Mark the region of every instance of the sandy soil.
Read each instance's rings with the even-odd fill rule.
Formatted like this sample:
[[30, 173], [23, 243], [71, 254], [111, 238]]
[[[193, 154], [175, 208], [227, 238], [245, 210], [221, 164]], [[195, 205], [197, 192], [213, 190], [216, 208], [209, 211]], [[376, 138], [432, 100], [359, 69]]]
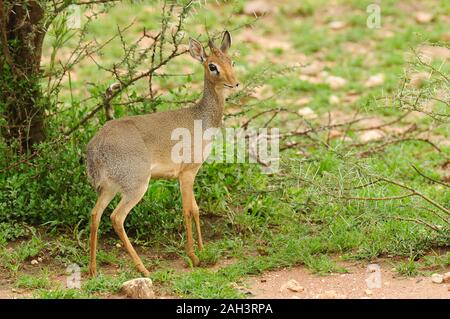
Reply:
[[[249, 277], [244, 282], [238, 286], [248, 293], [247, 298], [321, 299], [359, 298], [370, 299], [384, 298], [391, 299], [430, 298], [445, 299], [450, 299], [450, 283], [437, 284], [432, 282], [430, 276], [422, 276], [406, 278], [391, 270], [392, 266], [388, 260], [380, 260], [375, 263], [380, 267], [381, 279], [381, 288], [368, 289], [366, 281], [373, 273], [368, 272], [366, 263], [338, 262], [341, 266], [347, 269], [348, 273], [339, 273], [322, 276], [313, 273], [304, 266], [300, 266], [267, 272], [261, 275]], [[0, 276], [0, 299], [32, 298], [32, 291], [25, 289], [14, 288], [14, 279]], [[294, 292], [284, 287], [291, 279], [297, 281], [299, 286], [303, 287], [303, 291]], [[183, 271], [189, 271], [182, 259], [171, 261], [171, 265]], [[119, 293], [100, 296], [101, 298], [114, 299], [127, 298]], [[64, 284], [65, 276], [52, 276], [51, 281], [58, 281]], [[177, 298], [176, 296], [163, 294], [159, 291], [156, 298]], [[233, 260], [228, 260], [223, 264], [214, 266], [210, 269], [217, 269], [226, 264], [233, 263]], [[108, 273], [115, 274], [117, 268], [103, 269]], [[437, 272], [442, 274], [450, 271], [450, 268]]]
[[[369, 298], [373, 299], [378, 298], [394, 299], [429, 298], [450, 299], [450, 284], [437, 284], [432, 282], [430, 277], [424, 277], [422, 276], [410, 278], [401, 277], [392, 271], [391, 266], [385, 263], [379, 263], [381, 270], [381, 288], [375, 289], [368, 289], [366, 280], [369, 276], [367, 269], [367, 265], [359, 264], [346, 263], [341, 265], [347, 269], [349, 273], [343, 274], [333, 274], [326, 276], [321, 276], [313, 274], [304, 267], [298, 267], [265, 273], [261, 276], [251, 278], [246, 281], [247, 286], [252, 294], [251, 298], [296, 298], [304, 299], [308, 298], [317, 299], [354, 298]], [[282, 286], [292, 279], [297, 281], [304, 289], [302, 292], [293, 292], [287, 289], [282, 289]]]

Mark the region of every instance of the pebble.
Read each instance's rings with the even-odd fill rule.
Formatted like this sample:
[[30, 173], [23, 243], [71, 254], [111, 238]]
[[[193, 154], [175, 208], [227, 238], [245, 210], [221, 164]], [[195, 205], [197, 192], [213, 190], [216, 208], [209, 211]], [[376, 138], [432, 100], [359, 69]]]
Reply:
[[326, 79], [326, 83], [330, 86], [331, 89], [336, 90], [342, 88], [347, 82], [347, 80], [341, 77], [337, 76], [330, 76]]
[[125, 282], [122, 286], [122, 291], [127, 297], [135, 299], [153, 299], [155, 296], [152, 286], [152, 281], [148, 278], [137, 278]]
[[339, 97], [335, 95], [331, 95], [329, 98], [329, 102], [331, 105], [335, 105], [340, 103], [340, 101]]
[[31, 265], [37, 265], [39, 263], [38, 260], [33, 259], [31, 262]]
[[332, 290], [328, 291], [326, 291], [323, 293], [317, 295], [316, 298], [321, 299], [343, 299], [348, 297], [345, 295], [338, 294], [336, 291]]
[[435, 283], [439, 284], [443, 282], [443, 275], [439, 274], [432, 274], [431, 279], [433, 283]]
[[450, 272], [448, 272], [444, 274], [443, 277], [443, 282], [446, 283], [450, 283]]
[[380, 73], [369, 77], [369, 79], [365, 82], [365, 86], [369, 88], [379, 86], [383, 84], [385, 79], [384, 74]]
[[309, 107], [305, 107], [298, 110], [298, 114], [305, 118], [306, 119], [313, 119], [317, 118], [317, 114], [310, 108]]
[[346, 27], [346, 23], [343, 21], [332, 21], [327, 25], [331, 28], [329, 29], [336, 30], [340, 30]]
[[293, 292], [300, 292], [304, 291], [304, 287], [299, 284], [296, 280], [292, 279], [287, 282], [288, 283], [283, 284], [281, 288], [280, 287], [280, 292], [281, 292], [287, 289]]
[[384, 137], [384, 133], [382, 131], [378, 130], [369, 130], [367, 131], [366, 131], [359, 136], [360, 141], [365, 143], [371, 141], [375, 140], [379, 140], [383, 138]]
[[426, 24], [432, 21], [433, 19], [433, 14], [431, 13], [419, 11], [419, 12], [416, 13], [415, 18], [416, 21], [421, 24]]
[[252, 16], [257, 15], [255, 16], [259, 16], [272, 13], [274, 9], [272, 5], [265, 1], [259, 0], [255, 0], [257, 1], [251, 1], [246, 3], [243, 9], [244, 14]]

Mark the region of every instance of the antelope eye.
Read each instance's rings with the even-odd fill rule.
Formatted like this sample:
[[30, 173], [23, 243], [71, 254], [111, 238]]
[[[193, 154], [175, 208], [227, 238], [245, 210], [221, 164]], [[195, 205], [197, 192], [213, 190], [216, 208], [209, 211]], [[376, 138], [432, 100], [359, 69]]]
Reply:
[[209, 64], [209, 70], [212, 72], [217, 72], [218, 74], [218, 70], [216, 66], [217, 65], [212, 64]]

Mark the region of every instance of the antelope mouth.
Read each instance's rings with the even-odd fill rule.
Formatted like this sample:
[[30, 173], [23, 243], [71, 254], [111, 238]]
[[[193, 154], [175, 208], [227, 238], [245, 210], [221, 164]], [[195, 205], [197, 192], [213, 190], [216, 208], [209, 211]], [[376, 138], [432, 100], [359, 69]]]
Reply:
[[233, 89], [238, 87], [239, 85], [240, 84], [232, 85], [228, 84], [224, 84], [224, 87]]

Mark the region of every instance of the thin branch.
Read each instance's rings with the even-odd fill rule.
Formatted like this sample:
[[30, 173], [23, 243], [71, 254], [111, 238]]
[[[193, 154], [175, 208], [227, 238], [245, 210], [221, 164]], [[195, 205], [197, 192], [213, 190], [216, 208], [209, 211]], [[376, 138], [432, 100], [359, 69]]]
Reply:
[[418, 174], [432, 182], [445, 186], [450, 188], [450, 185], [444, 182], [437, 180], [434, 179], [428, 176], [427, 176], [423, 173], [413, 164], [411, 164], [412, 167]]

